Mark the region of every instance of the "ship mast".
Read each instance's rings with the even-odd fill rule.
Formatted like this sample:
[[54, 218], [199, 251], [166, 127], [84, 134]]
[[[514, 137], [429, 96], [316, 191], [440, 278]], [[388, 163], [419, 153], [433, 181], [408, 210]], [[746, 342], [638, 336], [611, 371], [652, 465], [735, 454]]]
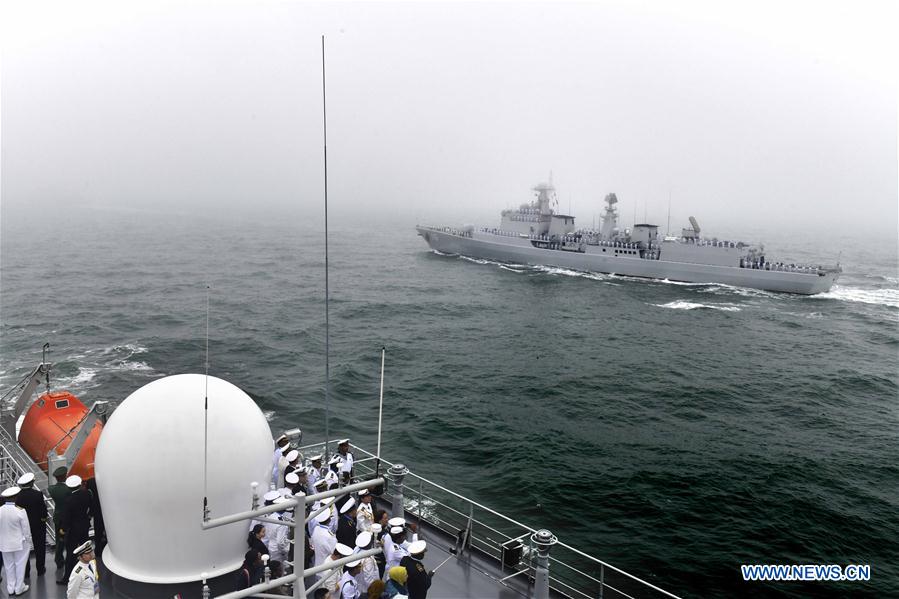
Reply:
[[325, 340], [326, 344], [325, 361], [326, 380], [325, 395], [325, 458], [327, 461], [329, 454], [329, 411], [330, 386], [329, 351], [329, 264], [328, 241], [328, 188], [327, 165], [327, 131], [326, 108], [325, 51], [325, 38], [322, 34], [322, 84], [323, 106], [323, 147], [324, 169], [324, 218], [325, 240]]

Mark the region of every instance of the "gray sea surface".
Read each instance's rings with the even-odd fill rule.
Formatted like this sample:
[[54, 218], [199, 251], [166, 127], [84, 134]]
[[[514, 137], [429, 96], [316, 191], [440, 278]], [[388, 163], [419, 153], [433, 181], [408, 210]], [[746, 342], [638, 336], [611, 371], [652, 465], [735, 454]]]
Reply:
[[[535, 528], [548, 527], [563, 541], [679, 595], [709, 597], [750, 596], [792, 597], [899, 596], [899, 278], [896, 239], [873, 241], [860, 234], [829, 238], [766, 233], [766, 252], [773, 260], [833, 262], [840, 249], [844, 274], [830, 293], [806, 297], [714, 285], [687, 285], [475, 260], [432, 253], [411, 228], [341, 221], [330, 223], [331, 357], [330, 429], [333, 437], [344, 434], [364, 448], [375, 448], [381, 346], [387, 346], [383, 455]], [[324, 238], [320, 223], [296, 223], [275, 213], [255, 220], [93, 209], [34, 220], [4, 217], [0, 232], [0, 391], [6, 392], [39, 361], [41, 344], [51, 342], [55, 388], [69, 388], [85, 401], [120, 400], [158, 376], [204, 371], [206, 286], [210, 285], [210, 373], [236, 383], [256, 400], [275, 430], [300, 425], [310, 442], [324, 438], [325, 395]], [[743, 583], [739, 565], [752, 564], [871, 564], [872, 578], [868, 583]]]

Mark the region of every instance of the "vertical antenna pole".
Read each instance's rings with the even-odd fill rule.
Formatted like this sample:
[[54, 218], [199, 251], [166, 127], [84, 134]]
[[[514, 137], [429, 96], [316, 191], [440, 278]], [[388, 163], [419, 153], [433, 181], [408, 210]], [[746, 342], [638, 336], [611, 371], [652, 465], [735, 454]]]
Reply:
[[324, 206], [325, 240], [325, 283], [326, 349], [325, 360], [326, 378], [325, 401], [325, 461], [329, 455], [329, 442], [330, 438], [329, 423], [330, 376], [329, 359], [329, 263], [328, 240], [328, 187], [327, 164], [327, 134], [326, 101], [325, 56], [325, 38], [322, 34], [322, 84], [323, 106], [323, 146], [324, 168]]
[[668, 208], [668, 218], [666, 236], [670, 236], [670, 220], [671, 198], [671, 192], [669, 189]]
[[379, 462], [380, 457], [381, 439], [382, 424], [383, 402], [384, 378], [385, 357], [386, 353], [386, 347], [382, 346], [381, 361], [380, 395], [379, 404], [378, 432], [377, 441], [377, 449], [376, 456]]
[[206, 286], [206, 322], [205, 345], [205, 377], [204, 400], [204, 487], [203, 510], [203, 519], [208, 521], [208, 467], [207, 463], [208, 453], [208, 383], [209, 357], [209, 291], [210, 287], [208, 283]]

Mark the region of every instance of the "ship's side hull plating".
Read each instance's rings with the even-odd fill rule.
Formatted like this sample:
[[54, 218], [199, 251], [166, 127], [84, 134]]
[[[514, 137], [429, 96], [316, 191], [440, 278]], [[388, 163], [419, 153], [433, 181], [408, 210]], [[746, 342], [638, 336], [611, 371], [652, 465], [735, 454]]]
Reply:
[[559, 267], [582, 271], [693, 283], [721, 284], [772, 291], [811, 295], [828, 291], [838, 276], [838, 272], [814, 273], [764, 270], [669, 261], [662, 259], [650, 260], [632, 256], [615, 256], [613, 252], [606, 255], [591, 250], [598, 249], [592, 245], [586, 253], [536, 248], [531, 244], [529, 239], [474, 232], [469, 235], [420, 226], [416, 229], [431, 248], [440, 252], [502, 262]]

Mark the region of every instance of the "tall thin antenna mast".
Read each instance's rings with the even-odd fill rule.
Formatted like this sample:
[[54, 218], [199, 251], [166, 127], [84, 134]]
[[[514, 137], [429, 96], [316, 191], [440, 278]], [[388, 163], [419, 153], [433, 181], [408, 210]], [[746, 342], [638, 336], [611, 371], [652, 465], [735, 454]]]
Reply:
[[379, 408], [378, 429], [376, 458], [378, 464], [380, 459], [381, 438], [382, 424], [383, 402], [384, 378], [384, 371], [386, 351], [386, 347], [382, 346], [381, 357], [381, 375], [380, 379]]
[[206, 286], [206, 323], [205, 346], [205, 377], [204, 400], [204, 487], [203, 510], [204, 520], [208, 519], [208, 434], [208, 393], [209, 349], [209, 291], [210, 287], [208, 283]]
[[668, 208], [668, 216], [667, 227], [666, 236], [670, 236], [670, 222], [671, 200], [671, 192], [669, 189]]
[[326, 347], [325, 363], [326, 369], [325, 410], [325, 460], [329, 455], [329, 443], [330, 439], [329, 426], [330, 371], [329, 366], [329, 264], [328, 241], [328, 188], [327, 165], [327, 134], [326, 101], [325, 56], [325, 38], [322, 34], [322, 84], [323, 106], [323, 145], [324, 167], [324, 207], [325, 241], [325, 287]]

